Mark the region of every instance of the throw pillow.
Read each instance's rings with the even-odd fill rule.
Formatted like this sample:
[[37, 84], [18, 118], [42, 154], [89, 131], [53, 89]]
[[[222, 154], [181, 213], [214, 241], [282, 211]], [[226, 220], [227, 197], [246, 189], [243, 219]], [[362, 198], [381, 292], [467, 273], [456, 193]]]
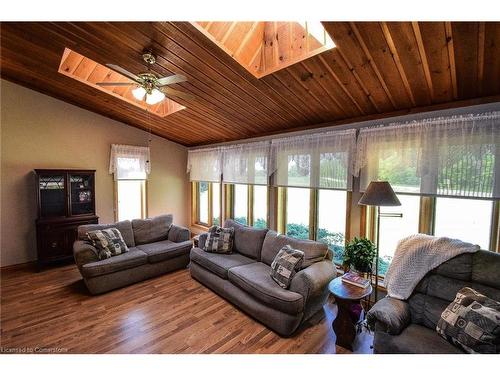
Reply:
[[124, 241], [122, 236], [119, 230], [115, 228], [110, 228], [106, 229], [98, 230], [87, 232], [87, 237], [91, 242], [94, 247], [98, 250], [98, 256], [100, 260], [107, 259], [113, 256], [128, 252], [128, 248]]
[[228, 254], [232, 252], [234, 237], [234, 228], [225, 228], [217, 226], [213, 226], [209, 229], [208, 233], [203, 250], [208, 252]]
[[291, 248], [290, 245], [286, 245], [278, 252], [273, 261], [271, 265], [271, 276], [274, 281], [280, 286], [285, 289], [288, 289], [292, 279], [295, 274], [297, 270], [299, 270], [304, 259], [304, 252], [302, 251]]
[[489, 298], [468, 287], [463, 287], [456, 295], [455, 299], [443, 312], [436, 328], [437, 332], [445, 339], [469, 353], [498, 353], [500, 346], [500, 303]]

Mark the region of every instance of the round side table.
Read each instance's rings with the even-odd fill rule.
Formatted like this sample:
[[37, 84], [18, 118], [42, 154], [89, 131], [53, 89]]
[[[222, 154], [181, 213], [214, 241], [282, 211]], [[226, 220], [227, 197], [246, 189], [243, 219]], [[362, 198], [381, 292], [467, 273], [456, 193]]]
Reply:
[[356, 325], [358, 322], [353, 313], [354, 309], [360, 306], [360, 300], [370, 295], [373, 290], [371, 284], [366, 288], [359, 287], [343, 282], [341, 277], [337, 277], [329, 283], [328, 288], [330, 292], [334, 295], [338, 308], [338, 313], [332, 325], [334, 331], [336, 335], [336, 344], [352, 351], [353, 349], [352, 345], [356, 336]]

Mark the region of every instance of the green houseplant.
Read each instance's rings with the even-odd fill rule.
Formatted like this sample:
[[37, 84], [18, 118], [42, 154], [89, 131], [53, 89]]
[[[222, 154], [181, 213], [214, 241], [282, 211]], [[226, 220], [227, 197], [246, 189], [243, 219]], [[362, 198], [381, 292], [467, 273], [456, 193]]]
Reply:
[[366, 238], [360, 238], [356, 237], [349, 242], [348, 242], [345, 248], [344, 256], [343, 260], [345, 265], [354, 270], [360, 272], [364, 273], [371, 272], [371, 267], [376, 256], [376, 247], [373, 242]]

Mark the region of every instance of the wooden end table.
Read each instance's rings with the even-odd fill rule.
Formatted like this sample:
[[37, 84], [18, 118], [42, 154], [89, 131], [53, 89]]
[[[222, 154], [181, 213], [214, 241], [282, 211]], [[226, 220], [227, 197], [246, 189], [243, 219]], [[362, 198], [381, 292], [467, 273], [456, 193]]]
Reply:
[[356, 336], [356, 325], [363, 314], [357, 317], [353, 316], [354, 307], [360, 306], [360, 300], [370, 295], [373, 290], [371, 284], [366, 288], [359, 287], [343, 282], [341, 277], [337, 277], [329, 283], [328, 288], [330, 292], [334, 295], [338, 308], [338, 313], [332, 325], [334, 331], [336, 335], [336, 344], [352, 351], [353, 347], [352, 345]]

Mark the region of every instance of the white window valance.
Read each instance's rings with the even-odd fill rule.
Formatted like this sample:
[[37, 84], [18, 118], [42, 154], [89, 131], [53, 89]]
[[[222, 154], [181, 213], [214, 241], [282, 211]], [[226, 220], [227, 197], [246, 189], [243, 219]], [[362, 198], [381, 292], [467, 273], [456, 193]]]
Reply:
[[270, 173], [274, 173], [273, 183], [276, 186], [300, 187], [351, 190], [354, 152], [356, 148], [356, 129], [341, 131], [334, 131], [290, 137], [273, 140], [271, 146], [271, 164]]
[[270, 142], [267, 141], [234, 145], [223, 147], [223, 182], [229, 183], [267, 185], [268, 183], [268, 169], [270, 149]]
[[388, 180], [396, 192], [431, 195], [454, 196], [485, 198], [500, 198], [500, 111], [490, 113], [436, 118], [361, 129], [358, 137], [355, 173], [360, 175], [360, 190], [364, 191], [371, 180]]
[[216, 148], [212, 148], [193, 150], [188, 150], [188, 156], [187, 171], [190, 175], [190, 180], [194, 181], [217, 182], [221, 182], [222, 164], [222, 149], [218, 147]]
[[115, 180], [129, 179], [146, 179], [151, 170], [150, 151], [149, 147], [144, 147], [127, 145], [113, 144], [111, 146], [109, 173], [114, 175]]

